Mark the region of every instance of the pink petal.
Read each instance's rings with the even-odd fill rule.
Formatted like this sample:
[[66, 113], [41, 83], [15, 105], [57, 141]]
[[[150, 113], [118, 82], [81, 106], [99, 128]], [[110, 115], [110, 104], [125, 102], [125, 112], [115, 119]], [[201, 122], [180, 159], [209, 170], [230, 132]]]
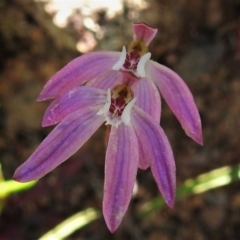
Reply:
[[20, 166], [15, 172], [13, 178], [17, 181], [22, 182], [26, 182], [38, 179], [42, 177], [49, 172], [66, 160], [80, 148], [100, 126], [104, 121], [103, 117], [96, 115], [98, 108], [94, 110], [92, 109], [87, 109], [78, 111], [72, 114], [67, 117], [58, 125], [55, 128], [41, 144], [29, 158], [29, 159]]
[[174, 203], [176, 187], [176, 172], [174, 159], [171, 147], [167, 137], [161, 127], [157, 124], [153, 118], [136, 106], [134, 106], [132, 112], [132, 117], [131, 119], [138, 138], [141, 141], [144, 148], [145, 155], [151, 159], [150, 164], [151, 169], [156, 182], [161, 193], [164, 199], [169, 206], [173, 207]]
[[73, 60], [64, 67], [59, 71], [47, 82], [39, 96], [38, 101], [42, 101], [48, 99], [55, 98], [74, 87], [79, 86], [90, 80], [111, 69], [113, 65], [117, 62], [120, 56], [120, 52], [108, 52], [93, 52], [85, 54]]
[[118, 128], [114, 127], [111, 128], [110, 136], [107, 150], [106, 154], [105, 175], [104, 189], [103, 210], [104, 217], [107, 225], [110, 231], [113, 232], [117, 229], [121, 222], [130, 202], [135, 181], [137, 172], [139, 155], [138, 150], [138, 142], [133, 127], [130, 125], [120, 124]]
[[107, 98], [106, 91], [99, 89], [94, 88], [85, 86], [80, 86], [82, 87], [76, 87], [65, 93], [61, 96], [53, 101], [47, 109], [43, 118], [42, 126], [48, 126], [53, 125], [59, 122], [67, 116], [72, 113], [80, 109], [81, 109], [93, 106], [93, 107], [99, 105], [104, 105], [106, 101]]
[[111, 89], [122, 82], [122, 75], [120, 71], [119, 71], [110, 70], [103, 73], [99, 76], [93, 79], [87, 83], [87, 85], [93, 87], [107, 90], [109, 88]]
[[[134, 95], [137, 99], [135, 103], [138, 107], [139, 107], [154, 118], [158, 124], [160, 122], [161, 106], [161, 101], [159, 92], [156, 86], [151, 79], [141, 78], [143, 79], [139, 79], [137, 83], [133, 86]], [[143, 170], [145, 170], [149, 167], [150, 163], [148, 156], [145, 155], [141, 141], [139, 141], [139, 149], [140, 155], [139, 153], [140, 158], [139, 159], [139, 168]]]
[[191, 93], [184, 81], [174, 72], [168, 68], [164, 66], [152, 61], [148, 61], [146, 67], [149, 77], [155, 82], [164, 98], [175, 115], [181, 124], [187, 135], [200, 144], [203, 142], [202, 137], [201, 119], [200, 118], [199, 113]]
[[160, 94], [154, 82], [150, 79], [144, 78], [142, 78], [138, 80], [138, 81], [133, 87], [134, 95], [137, 99], [135, 104], [141, 108], [144, 111], [150, 115], [159, 123], [160, 121], [161, 107], [161, 103]]
[[133, 34], [134, 41], [139, 40], [143, 41], [146, 45], [147, 46], [149, 45], [152, 40], [155, 36], [158, 30], [153, 28], [152, 28], [146, 24], [142, 22], [140, 23], [133, 23], [132, 27], [134, 35]]

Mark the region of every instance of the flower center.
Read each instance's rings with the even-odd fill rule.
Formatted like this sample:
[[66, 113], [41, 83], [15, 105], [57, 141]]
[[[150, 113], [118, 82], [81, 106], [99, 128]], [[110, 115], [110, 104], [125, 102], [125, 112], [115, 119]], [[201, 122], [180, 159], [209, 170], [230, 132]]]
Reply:
[[109, 124], [118, 127], [119, 124], [124, 123], [127, 125], [130, 123], [130, 113], [133, 106], [137, 98], [133, 98], [133, 92], [127, 85], [123, 84], [115, 86], [112, 90], [108, 89], [108, 94], [106, 103], [103, 107], [97, 114], [99, 115], [103, 115], [104, 116], [106, 121], [106, 125]]
[[127, 86], [124, 84], [122, 84], [117, 86], [112, 89], [111, 102], [110, 109], [109, 107], [109, 112], [113, 114], [115, 116], [121, 116], [125, 107], [133, 98], [133, 93], [131, 89]]
[[126, 52], [126, 48], [124, 47], [123, 47], [121, 55], [117, 63], [116, 62], [112, 68], [114, 70], [120, 70], [130, 72], [134, 74], [135, 76], [140, 77], [145, 77], [145, 66], [146, 62], [150, 59], [151, 55], [152, 54], [148, 52], [148, 49], [144, 42], [140, 40], [136, 40], [138, 41], [132, 41], [129, 46], [128, 48], [128, 52]]
[[139, 41], [132, 41], [128, 47], [128, 52], [125, 61], [123, 65], [126, 69], [129, 69], [136, 70], [137, 68], [138, 63], [141, 57], [148, 52], [148, 48], [147, 47], [142, 41], [138, 40]]

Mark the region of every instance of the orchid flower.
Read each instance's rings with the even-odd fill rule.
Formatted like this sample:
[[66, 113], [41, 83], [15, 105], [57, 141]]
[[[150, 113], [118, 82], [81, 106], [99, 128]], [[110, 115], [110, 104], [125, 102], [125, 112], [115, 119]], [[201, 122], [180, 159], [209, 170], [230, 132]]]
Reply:
[[38, 99], [40, 101], [53, 98], [56, 98], [74, 87], [79, 86], [84, 84], [90, 86], [103, 89], [113, 88], [115, 85], [123, 83], [131, 86], [137, 99], [135, 104], [154, 118], [158, 122], [160, 121], [161, 105], [160, 92], [163, 97], [179, 121], [186, 134], [201, 145], [203, 141], [202, 139], [201, 120], [197, 108], [192, 95], [190, 91], [182, 79], [174, 72], [170, 69], [154, 61], [150, 60], [151, 54], [148, 50], [148, 46], [157, 33], [157, 29], [152, 28], [144, 23], [133, 23], [133, 40], [129, 45], [127, 49], [123, 47], [122, 52], [104, 51], [88, 53], [73, 60], [58, 72], [47, 82]]
[[29, 158], [26, 162], [21, 165], [16, 171], [13, 178], [17, 181], [24, 182], [35, 180], [42, 177], [67, 159], [79, 149], [104, 122], [111, 126], [110, 134], [106, 154], [105, 173], [103, 207], [103, 212], [106, 223], [110, 231], [113, 232], [117, 229], [128, 207], [131, 198], [139, 163], [143, 169], [149, 165], [159, 189], [166, 203], [171, 207], [173, 207], [175, 195], [176, 182], [175, 175], [175, 166], [173, 154], [168, 140], [164, 132], [157, 122], [149, 115], [136, 105], [137, 100], [131, 88], [124, 84], [120, 84], [111, 89], [106, 90], [85, 86], [78, 86], [66, 91], [52, 102], [46, 111], [43, 120], [43, 126], [48, 126], [59, 123], [54, 129]]

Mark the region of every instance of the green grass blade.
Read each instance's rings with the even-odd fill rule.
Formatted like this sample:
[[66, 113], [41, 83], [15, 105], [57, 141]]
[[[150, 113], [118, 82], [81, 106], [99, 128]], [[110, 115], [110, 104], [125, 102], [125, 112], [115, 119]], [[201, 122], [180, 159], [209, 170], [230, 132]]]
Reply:
[[76, 214], [67, 219], [48, 232], [42, 236], [39, 240], [60, 240], [64, 239], [69, 236], [75, 231], [78, 230], [87, 225], [93, 221], [99, 218], [101, 215], [98, 211], [92, 208], [89, 208]]
[[[187, 197], [191, 195], [202, 193], [210, 190], [216, 188], [230, 184], [232, 182], [240, 179], [240, 165], [234, 167], [228, 166], [227, 166], [217, 169], [211, 171], [200, 175], [195, 178], [186, 180], [184, 183], [177, 188], [176, 200], [178, 200]], [[157, 197], [143, 205], [138, 215], [138, 220], [141, 220], [154, 211], [159, 208], [165, 205], [165, 203], [161, 197]]]
[[21, 191], [27, 190], [35, 185], [37, 181], [34, 181], [26, 183], [20, 183], [13, 180], [10, 180], [6, 181], [0, 182], [0, 198], [4, 198], [10, 194], [15, 193]]

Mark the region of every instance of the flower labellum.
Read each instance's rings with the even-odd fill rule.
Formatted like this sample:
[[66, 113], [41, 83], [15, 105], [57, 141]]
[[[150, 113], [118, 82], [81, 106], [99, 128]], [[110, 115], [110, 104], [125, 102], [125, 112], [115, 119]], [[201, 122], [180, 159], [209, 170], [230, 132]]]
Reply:
[[109, 88], [107, 94], [107, 101], [103, 108], [96, 114], [105, 116], [106, 124], [114, 125], [116, 127], [123, 122], [127, 125], [129, 124], [130, 120], [130, 112], [136, 100], [137, 99], [133, 99], [133, 93], [131, 89], [127, 86], [122, 84], [117, 86], [112, 90], [112, 95]]

